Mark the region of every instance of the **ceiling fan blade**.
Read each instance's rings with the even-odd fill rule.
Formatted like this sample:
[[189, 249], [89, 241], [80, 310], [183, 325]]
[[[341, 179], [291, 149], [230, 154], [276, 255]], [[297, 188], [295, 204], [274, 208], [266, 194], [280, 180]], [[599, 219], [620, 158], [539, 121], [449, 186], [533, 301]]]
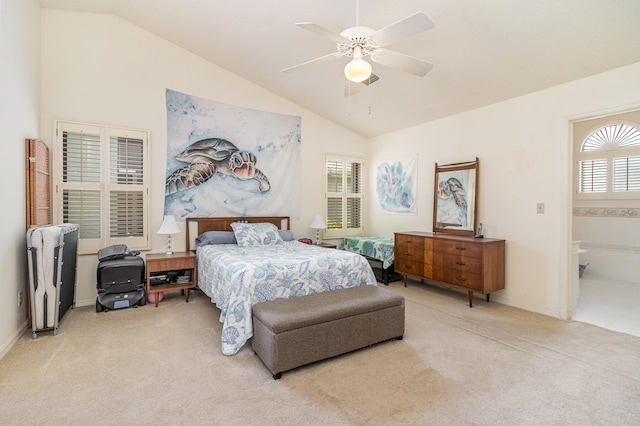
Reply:
[[413, 57], [389, 50], [383, 49], [377, 49], [371, 56], [371, 60], [374, 62], [421, 77], [427, 74], [433, 66], [433, 64]]
[[312, 60], [295, 65], [287, 68], [280, 71], [282, 73], [288, 73], [300, 67], [315, 63], [320, 63], [329, 61], [344, 56], [339, 52], [335, 52]]
[[434, 28], [435, 26], [433, 22], [422, 12], [418, 12], [379, 30], [370, 36], [373, 41], [380, 46], [388, 46], [402, 39]]
[[339, 34], [311, 22], [307, 22], [303, 23], [296, 23], [295, 25], [299, 26], [299, 27], [315, 33], [329, 40], [336, 42], [345, 42], [347, 39]]

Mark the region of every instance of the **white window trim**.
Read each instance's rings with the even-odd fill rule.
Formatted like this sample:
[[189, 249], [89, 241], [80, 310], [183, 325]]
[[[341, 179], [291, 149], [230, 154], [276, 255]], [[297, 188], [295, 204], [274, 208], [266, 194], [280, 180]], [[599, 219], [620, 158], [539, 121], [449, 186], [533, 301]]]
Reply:
[[[53, 223], [63, 223], [63, 190], [76, 188], [86, 190], [93, 187], [101, 192], [101, 217], [106, 219], [101, 222], [101, 237], [97, 239], [78, 239], [78, 254], [96, 254], [100, 249], [110, 245], [119, 244], [126, 244], [130, 250], [150, 250], [149, 228], [150, 160], [150, 131], [147, 130], [53, 119], [53, 133], [55, 137], [55, 143], [52, 152], [52, 180], [53, 184], [52, 211], [52, 217]], [[120, 186], [109, 181], [109, 141], [112, 136], [117, 137], [129, 137], [143, 140], [143, 185], [137, 186], [136, 190], [143, 192], [143, 236], [127, 238], [113, 238], [109, 236], [110, 199], [110, 191]], [[63, 182], [62, 170], [63, 154], [63, 133], [65, 131], [85, 131], [90, 130], [100, 135], [101, 144], [101, 182], [96, 184]]]

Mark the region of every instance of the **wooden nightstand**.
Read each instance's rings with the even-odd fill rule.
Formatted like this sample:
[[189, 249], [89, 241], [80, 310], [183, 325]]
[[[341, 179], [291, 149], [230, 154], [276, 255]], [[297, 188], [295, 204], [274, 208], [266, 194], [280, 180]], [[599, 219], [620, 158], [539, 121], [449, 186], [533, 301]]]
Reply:
[[337, 248], [337, 245], [335, 244], [325, 243], [321, 243], [316, 245], [319, 247], [335, 249]]
[[[196, 255], [192, 252], [176, 252], [171, 255], [163, 254], [150, 254], [146, 255], [146, 284], [147, 294], [151, 293], [155, 293], [155, 305], [157, 308], [159, 301], [159, 292], [174, 290], [182, 290], [185, 294], [187, 304], [189, 300], [189, 289], [196, 287], [197, 278], [196, 275]], [[175, 282], [151, 286], [151, 276], [166, 272], [191, 270], [191, 276], [190, 281], [185, 283], [179, 282]]]

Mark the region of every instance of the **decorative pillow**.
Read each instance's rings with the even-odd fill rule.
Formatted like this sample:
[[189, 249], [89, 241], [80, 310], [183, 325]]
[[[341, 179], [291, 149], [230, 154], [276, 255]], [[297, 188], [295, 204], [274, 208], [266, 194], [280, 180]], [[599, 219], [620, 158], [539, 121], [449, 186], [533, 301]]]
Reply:
[[208, 231], [198, 236], [195, 240], [197, 247], [205, 245], [222, 244], [237, 244], [234, 232], [230, 231]]
[[287, 242], [288, 241], [294, 241], [295, 239], [293, 232], [289, 230], [279, 230], [278, 232], [283, 241]]
[[270, 223], [249, 223], [235, 222], [231, 224], [234, 231], [235, 237], [239, 246], [244, 247], [248, 247], [264, 245], [269, 245], [282, 244], [283, 242], [276, 226]]

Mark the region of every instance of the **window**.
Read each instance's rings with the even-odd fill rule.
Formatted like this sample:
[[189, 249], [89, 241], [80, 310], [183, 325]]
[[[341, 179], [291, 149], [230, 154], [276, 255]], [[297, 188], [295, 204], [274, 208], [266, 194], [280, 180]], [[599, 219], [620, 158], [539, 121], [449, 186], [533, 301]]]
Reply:
[[58, 121], [55, 125], [56, 145], [54, 151], [54, 210], [57, 223], [74, 223], [80, 226], [78, 249], [80, 254], [95, 253], [101, 248], [115, 244], [125, 244], [132, 250], [148, 249], [147, 217], [148, 199], [148, 135], [146, 131]]
[[578, 157], [578, 197], [583, 198], [598, 199], [621, 198], [640, 198], [640, 130], [632, 124], [616, 124], [602, 127], [591, 133], [582, 143]]
[[325, 215], [327, 226], [324, 234], [325, 238], [341, 238], [346, 236], [359, 235], [363, 234], [363, 190], [362, 186], [363, 176], [363, 160], [355, 158], [347, 158], [334, 155], [325, 155]]

